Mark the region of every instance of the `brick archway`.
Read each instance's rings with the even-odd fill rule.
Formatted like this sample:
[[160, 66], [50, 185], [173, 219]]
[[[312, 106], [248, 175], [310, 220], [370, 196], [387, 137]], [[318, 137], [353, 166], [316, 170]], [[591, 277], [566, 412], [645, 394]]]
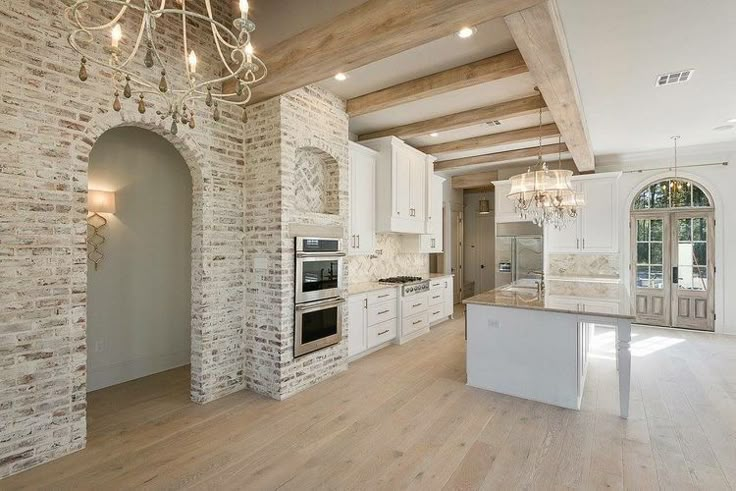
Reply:
[[[164, 127], [160, 119], [135, 113], [138, 118], [132, 120], [120, 117], [119, 113], [106, 113], [90, 120], [82, 135], [75, 140], [71, 148], [73, 160], [82, 166], [86, 182], [79, 182], [74, 192], [75, 202], [79, 205], [80, 221], [86, 224], [87, 185], [86, 178], [88, 174], [89, 154], [99, 137], [110, 129], [129, 126], [145, 129], [160, 136], [172, 144], [181, 155], [190, 170], [192, 181], [192, 227], [191, 250], [191, 372], [190, 393], [192, 401], [200, 403], [207, 402], [208, 398], [202, 383], [205, 378], [203, 359], [203, 320], [206, 309], [202, 281], [205, 276], [204, 265], [204, 240], [205, 182], [209, 181], [202, 166], [207, 162], [197, 143], [193, 139], [190, 133], [182, 132], [175, 136]], [[88, 265], [85, 261], [85, 275], [75, 275], [75, 291], [85, 292], [84, 314], [84, 321], [86, 325], [86, 269]], [[86, 387], [86, 352], [85, 354], [85, 368], [75, 372], [75, 387]], [[80, 230], [75, 229], [75, 233], [79, 234]]]

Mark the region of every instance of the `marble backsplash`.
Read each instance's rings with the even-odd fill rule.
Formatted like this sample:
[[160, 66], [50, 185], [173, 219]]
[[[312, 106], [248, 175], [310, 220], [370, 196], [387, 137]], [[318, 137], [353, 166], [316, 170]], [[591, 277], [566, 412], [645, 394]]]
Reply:
[[585, 278], [590, 277], [613, 278], [620, 278], [620, 256], [616, 254], [549, 254], [547, 260], [547, 272], [548, 276], [575, 277]]
[[548, 294], [553, 295], [594, 298], [608, 298], [606, 299], [617, 298], [620, 294], [620, 284], [616, 283], [587, 282], [583, 281], [562, 281], [550, 280], [546, 282], [546, 289]]
[[387, 234], [377, 234], [376, 239], [376, 254], [371, 256], [349, 256], [346, 261], [348, 268], [348, 283], [352, 284], [375, 281], [381, 278], [400, 275], [409, 275], [420, 276], [429, 274], [429, 254], [405, 253], [401, 251], [401, 241], [399, 235]]

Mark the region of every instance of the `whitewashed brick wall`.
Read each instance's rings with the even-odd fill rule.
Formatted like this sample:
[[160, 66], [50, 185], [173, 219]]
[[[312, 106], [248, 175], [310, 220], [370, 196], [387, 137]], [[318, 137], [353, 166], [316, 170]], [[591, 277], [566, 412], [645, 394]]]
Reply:
[[[249, 388], [276, 398], [282, 399], [346, 369], [347, 351], [346, 339], [339, 344], [295, 359], [293, 355], [294, 329], [294, 286], [295, 246], [293, 229], [297, 226], [327, 227], [331, 230], [340, 230], [344, 240], [348, 218], [348, 119], [343, 101], [318, 87], [309, 86], [249, 108], [249, 121], [246, 127], [246, 303], [246, 376]], [[307, 208], [311, 200], [299, 199], [297, 193], [305, 190], [312, 197], [318, 192], [324, 193], [318, 202], [326, 204], [322, 211]], [[325, 172], [317, 179], [304, 175], [299, 166], [306, 162], [324, 166]], [[256, 258], [267, 261], [266, 269], [255, 269]], [[347, 335], [347, 311], [344, 320]], [[348, 273], [345, 267], [345, 283]]]
[[[212, 122], [206, 113], [197, 113], [197, 129], [180, 128], [178, 137], [169, 134], [169, 121], [161, 123], [151, 105], [145, 115], [139, 115], [133, 102], [125, 100], [122, 114], [111, 111], [110, 72], [90, 64], [88, 82], [78, 80], [79, 58], [66, 44], [63, 1], [0, 1], [0, 478], [85, 447], [86, 436], [86, 226], [87, 156], [96, 139], [107, 129], [120, 125], [134, 125], [149, 129], [170, 140], [186, 159], [193, 175], [192, 306], [192, 400], [203, 403], [245, 387], [243, 221], [244, 184], [243, 127], [238, 113], [224, 110], [221, 122]], [[190, 41], [202, 60], [197, 72], [214, 74], [207, 61], [218, 59], [204, 43], [210, 31], [190, 25]], [[179, 46], [178, 27], [159, 23], [164, 45]], [[169, 71], [170, 80], [181, 80], [182, 74]], [[219, 8], [230, 9], [230, 2], [219, 2]]]

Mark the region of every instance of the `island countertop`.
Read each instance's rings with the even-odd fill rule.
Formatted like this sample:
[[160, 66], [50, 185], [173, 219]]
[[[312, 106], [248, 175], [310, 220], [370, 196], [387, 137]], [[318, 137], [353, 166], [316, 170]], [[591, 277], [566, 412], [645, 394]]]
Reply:
[[562, 313], [578, 314], [625, 319], [635, 319], [627, 291], [623, 286], [619, 288], [616, 297], [591, 298], [543, 292], [541, 296], [535, 288], [511, 287], [506, 286], [479, 294], [464, 300], [464, 304], [547, 311]]

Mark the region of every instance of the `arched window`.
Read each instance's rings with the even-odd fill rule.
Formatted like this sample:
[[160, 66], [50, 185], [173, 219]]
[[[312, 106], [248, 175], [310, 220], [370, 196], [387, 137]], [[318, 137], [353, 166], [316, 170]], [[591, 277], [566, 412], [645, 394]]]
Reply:
[[696, 184], [688, 180], [682, 179], [667, 179], [652, 184], [643, 189], [633, 203], [633, 210], [659, 209], [672, 208], [704, 208], [712, 206], [707, 193]]

